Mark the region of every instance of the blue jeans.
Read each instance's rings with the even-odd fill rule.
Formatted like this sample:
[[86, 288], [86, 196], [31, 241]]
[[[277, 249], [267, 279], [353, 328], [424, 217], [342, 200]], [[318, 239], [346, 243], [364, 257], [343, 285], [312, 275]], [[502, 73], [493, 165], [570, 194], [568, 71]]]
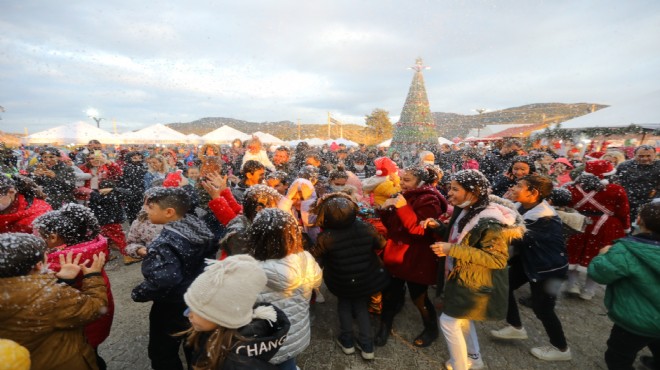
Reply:
[[353, 343], [353, 316], [357, 320], [359, 332], [358, 340], [361, 348], [366, 352], [373, 352], [373, 337], [368, 309], [368, 305], [369, 297], [349, 298], [338, 297], [338, 313], [340, 325], [340, 336], [339, 338], [343, 345]]
[[290, 359], [283, 362], [277, 365], [276, 365], [279, 370], [297, 370], [296, 361], [295, 356], [294, 358], [290, 358]]

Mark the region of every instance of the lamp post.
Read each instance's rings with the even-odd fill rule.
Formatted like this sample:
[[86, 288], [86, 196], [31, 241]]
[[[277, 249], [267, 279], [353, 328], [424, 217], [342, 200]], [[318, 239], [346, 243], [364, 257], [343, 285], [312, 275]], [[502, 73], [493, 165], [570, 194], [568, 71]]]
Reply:
[[99, 118], [99, 111], [94, 108], [90, 108], [85, 111], [85, 112], [89, 118], [92, 118], [97, 124], [97, 128], [100, 128], [100, 121], [104, 119], [105, 118]]
[[[481, 115], [489, 110], [485, 108], [478, 108], [474, 110], [479, 114], [480, 118], [480, 124], [481, 126]], [[477, 138], [480, 138], [480, 131], [481, 127], [479, 126], [477, 129], [478, 130], [477, 134]]]

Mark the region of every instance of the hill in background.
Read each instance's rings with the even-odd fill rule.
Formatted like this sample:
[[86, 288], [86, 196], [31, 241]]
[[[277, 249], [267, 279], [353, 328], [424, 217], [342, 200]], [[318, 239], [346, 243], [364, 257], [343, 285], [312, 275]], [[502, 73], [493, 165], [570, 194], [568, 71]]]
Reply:
[[[587, 103], [566, 104], [560, 103], [539, 103], [484, 113], [480, 115], [464, 115], [452, 113], [437, 112], [433, 113], [439, 135], [450, 139], [454, 137], [465, 137], [470, 129], [495, 124], [514, 124], [527, 123], [531, 124], [548, 123], [559, 123], [606, 107], [606, 105]], [[170, 123], [166, 125], [185, 134], [194, 133], [201, 136], [214, 130], [224, 125], [228, 125], [245, 133], [252, 133], [258, 131], [269, 133], [284, 140], [291, 140], [298, 139], [298, 125], [291, 121], [263, 122], [251, 122], [231, 118], [215, 117], [209, 117], [186, 123]], [[377, 144], [376, 139], [363, 135], [364, 125], [346, 124], [343, 129], [344, 137], [360, 143]], [[301, 138], [311, 138], [316, 137], [324, 139], [328, 137], [327, 125], [313, 124], [300, 124]], [[332, 124], [330, 137], [335, 138], [339, 137], [339, 127]]]

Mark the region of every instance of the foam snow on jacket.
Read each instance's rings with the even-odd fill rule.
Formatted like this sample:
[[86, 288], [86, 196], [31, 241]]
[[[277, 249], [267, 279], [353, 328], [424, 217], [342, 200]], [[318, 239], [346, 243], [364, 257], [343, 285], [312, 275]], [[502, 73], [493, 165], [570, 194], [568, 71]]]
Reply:
[[[65, 255], [72, 252], [74, 256], [82, 254], [80, 261], [88, 260], [93, 261], [93, 256], [102, 252], [109, 256], [109, 251], [107, 241], [101, 234], [89, 241], [69, 246], [63, 245], [49, 251], [47, 255], [47, 261], [49, 265], [49, 269], [58, 273], [61, 267], [59, 263], [60, 255]], [[104, 314], [96, 320], [88, 324], [85, 328], [85, 336], [92, 347], [96, 348], [109, 336], [114, 316], [114, 301], [111, 289], [111, 283], [104, 268], [101, 272], [106, 289], [107, 295], [107, 308]], [[83, 276], [82, 270], [77, 277], [74, 287], [80, 290], [82, 286]]]
[[291, 254], [281, 259], [272, 259], [260, 262], [268, 280], [265, 290], [258, 295], [257, 302], [270, 303], [282, 310], [287, 316], [291, 324], [289, 335], [285, 344], [270, 361], [273, 364], [278, 364], [297, 356], [309, 345], [311, 336], [309, 313], [309, 304], [313, 289], [321, 286], [322, 276], [322, 270], [309, 252], [305, 251], [299, 253]]

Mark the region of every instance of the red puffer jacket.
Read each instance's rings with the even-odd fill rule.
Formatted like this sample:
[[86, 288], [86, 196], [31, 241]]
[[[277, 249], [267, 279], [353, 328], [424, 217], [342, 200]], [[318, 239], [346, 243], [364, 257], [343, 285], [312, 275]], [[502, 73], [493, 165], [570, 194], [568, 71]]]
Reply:
[[[59, 255], [65, 255], [72, 251], [74, 257], [81, 252], [81, 263], [88, 259], [93, 262], [93, 255], [104, 252], [107, 256], [109, 252], [108, 248], [107, 241], [102, 235], [98, 235], [96, 238], [90, 241], [70, 246], [63, 245], [51, 250], [47, 255], [50, 270], [57, 272], [60, 270]], [[87, 325], [84, 330], [86, 338], [92, 347], [96, 349], [109, 335], [112, 324], [114, 313], [114, 303], [109, 279], [104, 269], [102, 275], [107, 291], [108, 304], [106, 313], [95, 321]], [[82, 271], [77, 277], [74, 287], [80, 290], [82, 286]]]
[[423, 186], [416, 189], [407, 191], [403, 194], [408, 204], [398, 209], [389, 209], [381, 212], [381, 219], [387, 230], [387, 242], [383, 257], [384, 263], [387, 269], [394, 277], [420, 284], [431, 285], [436, 283], [438, 259], [429, 246], [436, 241], [432, 231], [424, 229], [419, 225], [420, 221], [430, 218], [436, 219], [447, 211], [447, 203], [443, 196], [434, 188], [429, 186]]
[[12, 233], [19, 232], [32, 234], [32, 222], [39, 216], [52, 210], [51, 206], [46, 201], [39, 199], [34, 199], [30, 205], [22, 194], [18, 194], [14, 203], [10, 208], [7, 214], [0, 214], [0, 233]]

